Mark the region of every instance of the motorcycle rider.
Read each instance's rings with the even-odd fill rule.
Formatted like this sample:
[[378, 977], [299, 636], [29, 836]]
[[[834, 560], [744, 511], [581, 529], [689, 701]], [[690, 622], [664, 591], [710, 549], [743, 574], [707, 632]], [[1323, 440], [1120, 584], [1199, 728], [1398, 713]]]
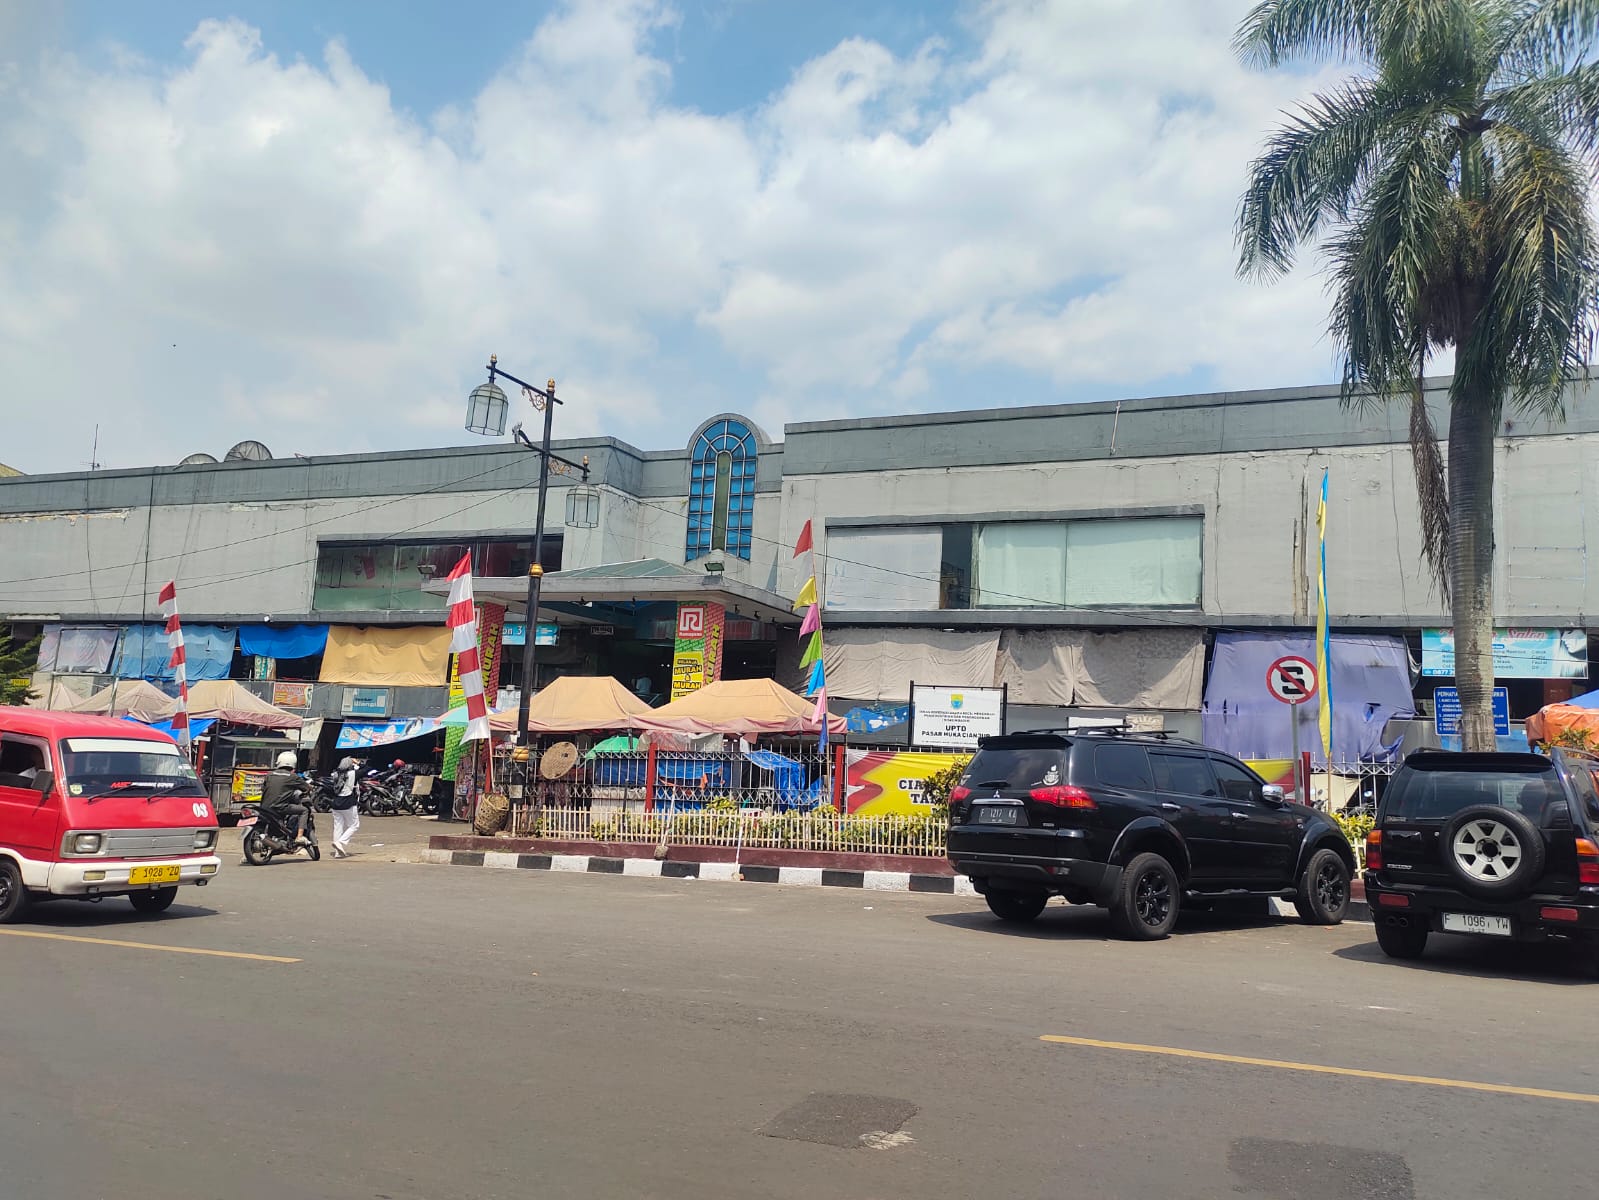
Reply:
[[274, 770], [265, 777], [261, 794], [261, 805], [281, 820], [284, 826], [295, 828], [294, 846], [305, 847], [311, 844], [305, 833], [307, 808], [304, 803], [305, 783], [296, 773], [297, 759], [295, 752], [286, 750], [277, 756]]

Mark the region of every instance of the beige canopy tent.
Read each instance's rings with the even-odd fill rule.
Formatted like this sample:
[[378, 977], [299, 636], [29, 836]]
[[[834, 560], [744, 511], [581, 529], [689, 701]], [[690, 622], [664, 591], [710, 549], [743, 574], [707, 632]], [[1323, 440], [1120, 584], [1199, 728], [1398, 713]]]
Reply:
[[[741, 736], [778, 733], [815, 734], [820, 733], [820, 723], [811, 719], [814, 703], [768, 679], [717, 681], [653, 711], [644, 723], [646, 728], [703, 734], [716, 733]], [[842, 735], [847, 727], [842, 717], [828, 716], [829, 733]]]
[[[613, 677], [562, 676], [556, 679], [539, 691], [530, 702], [530, 733], [633, 730], [645, 728], [647, 715], [655, 712], [647, 703], [629, 691]], [[500, 733], [517, 731], [519, 712], [515, 707], [490, 714], [490, 730]], [[465, 706], [459, 706], [439, 718], [444, 725], [465, 724]]]
[[99, 714], [116, 717], [128, 716], [138, 721], [151, 724], [165, 721], [180, 710], [180, 701], [167, 695], [152, 684], [143, 680], [124, 680], [115, 683], [78, 702], [68, 705], [64, 711], [76, 713]]
[[190, 688], [189, 713], [190, 718], [209, 718], [235, 724], [277, 729], [300, 729], [304, 723], [301, 717], [279, 708], [256, 696], [235, 680], [198, 681]]

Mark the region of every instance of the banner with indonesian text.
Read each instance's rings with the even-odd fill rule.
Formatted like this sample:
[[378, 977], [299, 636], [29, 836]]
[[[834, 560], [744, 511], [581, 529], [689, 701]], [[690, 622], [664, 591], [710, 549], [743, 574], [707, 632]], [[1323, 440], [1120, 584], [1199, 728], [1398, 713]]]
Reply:
[[678, 606], [676, 634], [672, 667], [671, 699], [675, 701], [721, 678], [726, 615], [724, 606], [710, 603], [683, 603]]
[[847, 750], [846, 813], [854, 815], [926, 814], [927, 804], [922, 797], [923, 786], [927, 778], [955, 764], [969, 761], [970, 754], [905, 751], [881, 751]]

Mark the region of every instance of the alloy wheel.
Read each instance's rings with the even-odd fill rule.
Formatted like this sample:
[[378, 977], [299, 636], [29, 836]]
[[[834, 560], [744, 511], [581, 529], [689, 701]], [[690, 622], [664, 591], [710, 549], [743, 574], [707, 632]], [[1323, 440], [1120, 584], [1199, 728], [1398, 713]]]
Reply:
[[1139, 877], [1134, 889], [1134, 902], [1139, 919], [1145, 924], [1153, 928], [1161, 926], [1167, 919], [1171, 911], [1172, 899], [1170, 880], [1164, 871], [1152, 868]]
[[1516, 832], [1507, 825], [1492, 819], [1475, 819], [1463, 824], [1455, 835], [1452, 852], [1461, 870], [1472, 879], [1482, 882], [1498, 882], [1506, 879], [1516, 871], [1524, 857], [1524, 851]]

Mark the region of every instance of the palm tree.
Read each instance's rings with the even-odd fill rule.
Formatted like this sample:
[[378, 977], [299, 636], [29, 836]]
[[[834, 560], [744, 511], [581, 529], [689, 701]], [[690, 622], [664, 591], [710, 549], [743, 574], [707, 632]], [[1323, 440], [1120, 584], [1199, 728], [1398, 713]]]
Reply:
[[[1295, 59], [1349, 62], [1358, 73], [1305, 103], [1271, 136], [1252, 168], [1237, 224], [1241, 274], [1270, 277], [1288, 271], [1298, 246], [1318, 241], [1327, 262], [1333, 305], [1328, 329], [1343, 361], [1343, 401], [1356, 405], [1408, 398], [1426, 559], [1452, 609], [1464, 748], [1492, 751], [1493, 489], [1495, 440], [1504, 409], [1558, 418], [1567, 380], [1585, 375], [1599, 307], [1599, 266], [1588, 200], [1599, 149], [1599, 0], [1261, 0], [1243, 21], [1234, 44], [1245, 62], [1274, 67]], [[1430, 355], [1452, 349], [1446, 477], [1420, 385]]]

